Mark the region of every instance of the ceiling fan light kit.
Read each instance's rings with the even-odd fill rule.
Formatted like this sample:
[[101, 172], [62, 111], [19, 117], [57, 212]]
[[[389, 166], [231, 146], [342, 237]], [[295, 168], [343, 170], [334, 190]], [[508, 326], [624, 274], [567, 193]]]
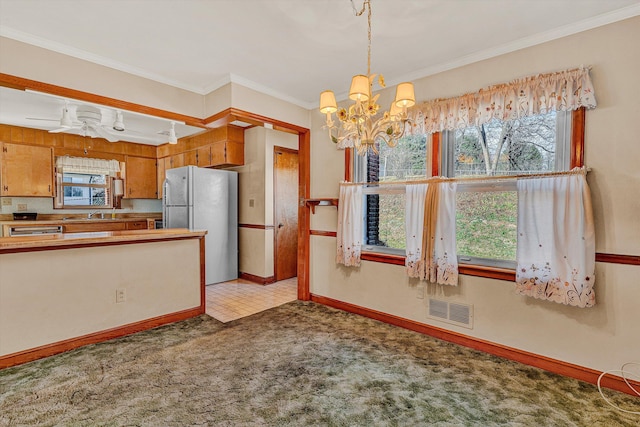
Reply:
[[116, 118], [113, 124], [113, 129], [117, 131], [121, 132], [125, 130], [124, 120], [123, 119], [123, 115], [121, 111], [116, 111]]
[[173, 145], [177, 144], [178, 140], [175, 131], [175, 122], [171, 122], [171, 128], [169, 132], [169, 138], [168, 143]]

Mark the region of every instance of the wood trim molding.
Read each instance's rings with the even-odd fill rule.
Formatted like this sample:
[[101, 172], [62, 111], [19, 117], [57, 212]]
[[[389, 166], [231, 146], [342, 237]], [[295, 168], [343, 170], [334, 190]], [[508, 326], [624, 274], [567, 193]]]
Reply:
[[310, 235], [320, 236], [333, 237], [337, 237], [337, 232], [333, 231], [312, 230], [311, 230], [309, 232]]
[[353, 148], [347, 148], [343, 151], [345, 151], [344, 160], [345, 160], [344, 167], [344, 180], [347, 182], [352, 182], [353, 176], [352, 177], [353, 171], [352, 173], [353, 159]]
[[630, 255], [615, 254], [605, 253], [596, 253], [596, 262], [611, 263], [618, 264], [635, 265], [640, 266], [640, 256]]
[[274, 129], [291, 133], [296, 133], [300, 135], [309, 132], [309, 129], [289, 123], [257, 114], [231, 107], [230, 107], [202, 120], [202, 123], [208, 127], [217, 127], [229, 124], [233, 121], [237, 119], [241, 120], [256, 126], [262, 126], [265, 124], [270, 124], [274, 126]]
[[[298, 300], [306, 301], [310, 299], [310, 237], [309, 233], [310, 227], [310, 207], [303, 203], [298, 203], [298, 264], [297, 268], [298, 276]], [[310, 155], [311, 151], [310, 142], [310, 130], [306, 129], [299, 133], [299, 142], [298, 146], [299, 156], [299, 186], [298, 197], [302, 200], [310, 199]]]
[[432, 134], [431, 166], [431, 176], [440, 176], [440, 166], [441, 144], [441, 138], [442, 132], [436, 132]]
[[571, 147], [570, 168], [580, 167], [584, 166], [584, 145], [585, 123], [585, 107], [572, 111]]
[[200, 239], [201, 245], [205, 238], [197, 236], [187, 236], [183, 237], [177, 237], [158, 239], [141, 240], [133, 241], [129, 240], [121, 241], [111, 241], [101, 242], [81, 243], [58, 246], [54, 244], [50, 246], [28, 247], [18, 247], [0, 248], [0, 254], [29, 252], [46, 251], [71, 249], [106, 246], [129, 245], [136, 244], [152, 243], [179, 240]]
[[516, 278], [515, 270], [493, 267], [474, 265], [463, 264], [459, 264], [458, 269], [459, 274], [481, 277], [491, 278], [495, 279], [508, 281], [515, 282]]
[[[311, 294], [311, 301], [380, 321], [467, 347], [549, 371], [558, 374], [594, 384], [596, 384], [601, 372], [588, 368], [496, 343], [465, 335], [382, 312], [326, 297]], [[635, 395], [625, 383], [623, 378], [608, 374], [602, 378], [601, 385], [608, 388], [628, 394]], [[628, 381], [636, 388], [640, 387], [640, 382], [632, 380]]]
[[21, 364], [67, 351], [86, 345], [93, 344], [128, 335], [163, 325], [191, 318], [200, 315], [204, 313], [204, 305], [201, 306], [128, 324], [110, 329], [89, 334], [18, 352], [3, 356], [0, 356], [0, 369]]
[[260, 229], [267, 230], [271, 230], [275, 228], [273, 225], [250, 224], [243, 223], [240, 223], [239, 222], [238, 227], [243, 228]]
[[385, 254], [373, 252], [361, 252], [361, 260], [366, 261], [380, 262], [395, 265], [400, 265], [405, 266], [405, 256]]
[[126, 110], [183, 122], [191, 126], [206, 128], [205, 123], [201, 119], [194, 117], [142, 105], [73, 89], [28, 79], [3, 73], [0, 73], [0, 86], [23, 90], [27, 89], [44, 93], [52, 94], [66, 98], [70, 98]]
[[239, 278], [255, 283], [263, 285], [271, 284], [276, 282], [275, 276], [264, 277], [255, 275], [248, 273], [240, 272]]

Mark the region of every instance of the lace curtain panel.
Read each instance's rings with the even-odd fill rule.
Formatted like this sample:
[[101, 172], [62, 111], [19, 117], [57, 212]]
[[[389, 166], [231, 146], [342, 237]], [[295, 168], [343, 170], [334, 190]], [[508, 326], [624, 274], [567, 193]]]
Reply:
[[509, 120], [555, 111], [569, 111], [584, 107], [588, 109], [596, 107], [596, 100], [588, 68], [578, 68], [576, 69], [528, 77], [453, 98], [431, 100], [415, 106], [409, 110], [410, 133], [417, 134], [431, 133], [464, 128], [484, 124], [494, 119]]
[[429, 184], [407, 184], [406, 190], [405, 226], [406, 232], [406, 259], [405, 263], [408, 276], [444, 285], [458, 285], [458, 269], [456, 249], [456, 232], [455, 221], [456, 191], [456, 182], [437, 181]]
[[62, 171], [69, 173], [75, 173], [116, 176], [119, 171], [120, 173], [120, 163], [116, 160], [109, 160], [90, 158], [82, 158], [67, 156], [61, 156], [56, 158], [56, 167], [59, 172]]
[[340, 185], [340, 191], [338, 209], [337, 248], [336, 262], [348, 266], [360, 266], [362, 242], [363, 208], [362, 185]]
[[592, 307], [595, 303], [595, 293], [593, 289], [595, 276], [595, 235], [590, 194], [584, 170], [564, 176], [517, 180], [518, 200], [518, 211], [517, 226], [518, 230], [517, 249], [516, 291], [520, 294], [564, 304], [581, 307]]

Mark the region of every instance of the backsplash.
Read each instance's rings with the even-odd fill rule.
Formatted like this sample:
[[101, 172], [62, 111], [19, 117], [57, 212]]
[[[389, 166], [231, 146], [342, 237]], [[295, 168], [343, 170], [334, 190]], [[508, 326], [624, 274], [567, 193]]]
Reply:
[[[53, 209], [53, 199], [44, 197], [0, 197], [0, 214], [5, 214], [9, 215], [15, 212], [35, 212], [41, 214], [86, 214], [91, 209]], [[115, 209], [115, 214], [146, 213], [158, 213], [162, 212], [162, 201], [153, 199], [122, 199], [122, 209]], [[100, 212], [111, 213], [114, 209], [99, 209]]]

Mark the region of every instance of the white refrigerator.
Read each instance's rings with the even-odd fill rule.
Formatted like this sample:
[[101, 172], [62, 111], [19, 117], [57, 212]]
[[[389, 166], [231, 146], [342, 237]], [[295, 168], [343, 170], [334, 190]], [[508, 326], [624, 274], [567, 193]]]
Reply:
[[205, 284], [210, 284], [222, 282], [238, 278], [238, 193], [237, 172], [188, 166], [166, 170], [166, 178], [163, 185], [163, 223], [165, 228], [187, 228], [191, 230], [206, 230], [205, 243]]

